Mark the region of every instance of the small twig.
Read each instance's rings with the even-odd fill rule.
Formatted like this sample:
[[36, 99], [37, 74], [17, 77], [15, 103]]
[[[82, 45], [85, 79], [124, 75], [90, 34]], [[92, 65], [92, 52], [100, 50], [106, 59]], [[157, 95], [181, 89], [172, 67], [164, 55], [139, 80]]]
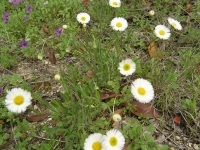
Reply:
[[178, 110], [181, 114], [183, 118], [187, 124], [190, 129], [190, 130], [194, 131], [197, 136], [200, 137], [200, 136], [195, 129], [193, 129], [187, 121], [182, 112], [180, 112], [182, 111], [178, 109]]
[[31, 82], [30, 83], [30, 84], [41, 83], [45, 82], [49, 82], [53, 80], [51, 79], [47, 80], [41, 81]]
[[[174, 141], [170, 138], [175, 132], [175, 129], [171, 134], [164, 139], [163, 138], [162, 142], [168, 139], [173, 143], [179, 148], [180, 148], [180, 146]], [[160, 129], [156, 127], [156, 129], [160, 132], [165, 135]], [[181, 149], [182, 149], [183, 148], [181, 148]]]
[[11, 122], [11, 126], [13, 134], [13, 138], [15, 142], [16, 145], [17, 143], [17, 141], [15, 137], [14, 138], [15, 132], [12, 124]]
[[189, 116], [190, 114], [190, 116], [196, 125], [196, 126], [200, 128], [200, 127], [193, 116], [191, 115], [193, 114], [191, 114], [185, 110], [183, 111], [188, 114]]
[[11, 74], [14, 75], [12, 74], [16, 74], [14, 73], [13, 72], [9, 70], [4, 67], [0, 67], [0, 69], [5, 70]]
[[113, 115], [114, 113], [114, 112], [115, 108], [114, 110], [115, 104], [115, 100], [117, 99], [114, 99], [113, 110]]
[[[44, 140], [50, 141], [51, 139], [41, 137], [37, 136], [33, 136], [36, 138], [38, 138]], [[59, 142], [66, 143], [66, 141], [58, 140], [55, 141]]]
[[192, 15], [191, 17], [190, 13], [183, 8], [178, 4], [177, 3], [176, 1], [172, 1], [185, 12], [192, 18], [199, 24], [200, 24], [200, 22], [197, 21], [199, 20], [196, 20]]
[[[175, 132], [175, 129], [171, 134], [162, 140], [162, 142], [170, 138]], [[165, 135], [157, 126], [156, 129], [160, 132]]]
[[53, 147], [53, 150], [56, 149], [57, 145], [58, 146], [61, 139], [61, 137], [60, 137], [57, 144]]

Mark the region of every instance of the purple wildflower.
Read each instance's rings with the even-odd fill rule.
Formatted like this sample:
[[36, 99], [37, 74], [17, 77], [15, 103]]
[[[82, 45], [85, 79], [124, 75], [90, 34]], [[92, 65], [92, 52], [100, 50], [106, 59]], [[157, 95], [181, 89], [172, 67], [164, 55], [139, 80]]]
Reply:
[[[22, 0], [13, 0], [12, 2], [14, 6], [15, 4], [15, 6], [22, 2]], [[10, 1], [9, 0], [9, 2], [10, 2]]]
[[4, 18], [5, 18], [9, 17], [10, 13], [4, 13]]
[[4, 22], [7, 23], [8, 23], [8, 18], [4, 18]]
[[60, 28], [56, 30], [57, 35], [58, 34], [61, 34], [62, 32], [62, 28]]
[[3, 92], [3, 88], [0, 88], [0, 93], [2, 93]]
[[71, 60], [71, 58], [69, 56], [67, 59], [66, 57], [66, 62], [72, 61]]
[[26, 13], [31, 13], [32, 11], [32, 7], [30, 6], [26, 6]]
[[17, 0], [14, 0], [13, 3], [14, 7], [15, 6], [19, 4]]
[[21, 48], [27, 48], [28, 46], [28, 42], [24, 40], [20, 43]]
[[58, 37], [62, 32], [63, 31], [62, 28], [58, 28], [57, 30], [56, 28], [56, 32], [55, 36]]
[[8, 23], [8, 18], [10, 14], [11, 13], [4, 13], [4, 22], [7, 23]]
[[127, 54], [128, 57], [131, 57], [131, 54]]
[[24, 19], [28, 19], [29, 17], [30, 16], [26, 15], [25, 14]]

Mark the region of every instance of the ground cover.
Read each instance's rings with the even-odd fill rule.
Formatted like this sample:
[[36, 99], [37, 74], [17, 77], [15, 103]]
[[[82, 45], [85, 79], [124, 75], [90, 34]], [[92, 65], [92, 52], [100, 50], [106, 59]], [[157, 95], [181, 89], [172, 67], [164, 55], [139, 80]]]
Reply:
[[[101, 146], [111, 150], [117, 148], [125, 150], [180, 149], [200, 149], [200, 113], [199, 109], [200, 105], [200, 44], [199, 40], [200, 22], [200, 3], [196, 1], [188, 1], [160, 0], [156, 1], [104, 0], [73, 0], [48, 1], [42, 0], [34, 1], [12, 0], [5, 0], [0, 2], [0, 11], [2, 15], [0, 37], [0, 132], [1, 136], [0, 143], [0, 149], [65, 149], [69, 150], [90, 149], [101, 149]], [[106, 138], [101, 136], [106, 134]]]

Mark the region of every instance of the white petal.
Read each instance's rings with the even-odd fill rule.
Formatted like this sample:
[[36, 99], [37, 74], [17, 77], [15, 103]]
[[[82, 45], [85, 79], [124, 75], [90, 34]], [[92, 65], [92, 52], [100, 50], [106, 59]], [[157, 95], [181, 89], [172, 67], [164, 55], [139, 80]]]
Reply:
[[[137, 79], [134, 81], [133, 82], [131, 86], [131, 92], [135, 98], [137, 100], [141, 102], [142, 103], [149, 103], [154, 97], [154, 91], [153, 87], [150, 82], [144, 79], [140, 78], [138, 79]], [[140, 95], [138, 92], [138, 88], [140, 88], [140, 87], [144, 88], [146, 92], [145, 95]]]
[[[26, 111], [26, 109], [30, 104], [31, 106], [31, 100], [32, 98], [30, 92], [24, 90], [20, 88], [13, 88], [12, 90], [8, 91], [7, 96], [6, 94], [5, 105], [6, 106], [8, 110], [14, 113], [20, 113]], [[23, 103], [19, 105], [17, 105], [14, 103], [14, 99], [16, 96], [20, 96], [19, 95], [23, 97], [24, 99]]]

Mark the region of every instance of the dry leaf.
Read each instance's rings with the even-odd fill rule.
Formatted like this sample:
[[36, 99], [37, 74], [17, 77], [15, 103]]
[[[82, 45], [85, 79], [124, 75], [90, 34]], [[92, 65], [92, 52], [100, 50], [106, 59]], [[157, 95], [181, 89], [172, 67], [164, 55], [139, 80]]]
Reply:
[[124, 110], [122, 109], [118, 109], [114, 111], [114, 114], [117, 114], [122, 115], [122, 114]]
[[57, 46], [52, 46], [52, 47], [53, 50], [57, 50], [58, 49]]
[[50, 86], [51, 85], [50, 82], [46, 81], [42, 82], [36, 83], [35, 87], [31, 90], [34, 91], [35, 93], [35, 91], [43, 86]]
[[[137, 116], [142, 116], [146, 118], [148, 117], [151, 118], [158, 118], [160, 117], [158, 113], [150, 104], [137, 102], [133, 101], [131, 102], [129, 102], [130, 104], [135, 105], [136, 105], [136, 109], [132, 109], [131, 112]], [[125, 107], [126, 105], [127, 107], [128, 103], [125, 103]]]
[[147, 6], [147, 4], [145, 0], [142, 0], [142, 6], [145, 6], [143, 7]]
[[89, 4], [88, 0], [83, 0], [84, 5], [85, 4]]
[[150, 32], [151, 30], [151, 29], [147, 27], [147, 28], [142, 29], [141, 32]]
[[151, 42], [149, 46], [148, 47], [148, 51], [151, 58], [162, 59], [163, 59], [164, 55], [165, 54], [159, 54], [158, 51], [159, 53], [158, 48], [158, 44], [154, 43], [156, 42]]
[[0, 124], [5, 124], [4, 120], [0, 120]]
[[192, 5], [193, 4], [189, 3], [187, 4], [186, 5], [186, 10], [190, 9], [192, 6]]
[[81, 48], [79, 48], [81, 52], [85, 52], [85, 49], [80, 47]]
[[53, 120], [51, 121], [52, 125], [56, 125], [57, 123], [57, 121], [55, 120]]
[[197, 73], [200, 77], [200, 65], [197, 70]]
[[148, 51], [151, 58], [153, 58], [154, 54], [158, 51], [158, 44], [157, 44], [153, 42], [152, 41], [148, 47]]
[[57, 135], [62, 136], [63, 136], [65, 132], [61, 132]]
[[95, 72], [93, 71], [89, 71], [88, 76], [86, 76], [87, 78], [92, 79], [95, 74]]
[[167, 2], [165, 1], [163, 1], [162, 0], [161, 5], [163, 5], [163, 6], [167, 4]]
[[126, 2], [125, 0], [126, 4], [130, 4], [131, 2], [131, 0], [126, 0]]
[[112, 98], [117, 97], [121, 97], [125, 95], [121, 94], [117, 94], [113, 92], [101, 92], [100, 95], [100, 100], [103, 100]]
[[25, 118], [30, 122], [34, 122], [41, 121], [48, 117], [50, 114], [51, 113], [47, 113], [43, 114], [35, 115], [28, 117]]
[[177, 116], [173, 118], [173, 120], [176, 124], [180, 124], [181, 122], [181, 118]]
[[189, 25], [189, 23], [185, 21], [182, 21], [180, 22], [183, 28]]
[[125, 144], [122, 150], [128, 150], [128, 144], [125, 143]]
[[44, 26], [41, 26], [44, 32], [47, 33], [49, 32], [49, 30], [46, 26], [42, 25]]
[[52, 64], [56, 64], [56, 58], [54, 52], [51, 52], [50, 50], [49, 55], [49, 60]]

